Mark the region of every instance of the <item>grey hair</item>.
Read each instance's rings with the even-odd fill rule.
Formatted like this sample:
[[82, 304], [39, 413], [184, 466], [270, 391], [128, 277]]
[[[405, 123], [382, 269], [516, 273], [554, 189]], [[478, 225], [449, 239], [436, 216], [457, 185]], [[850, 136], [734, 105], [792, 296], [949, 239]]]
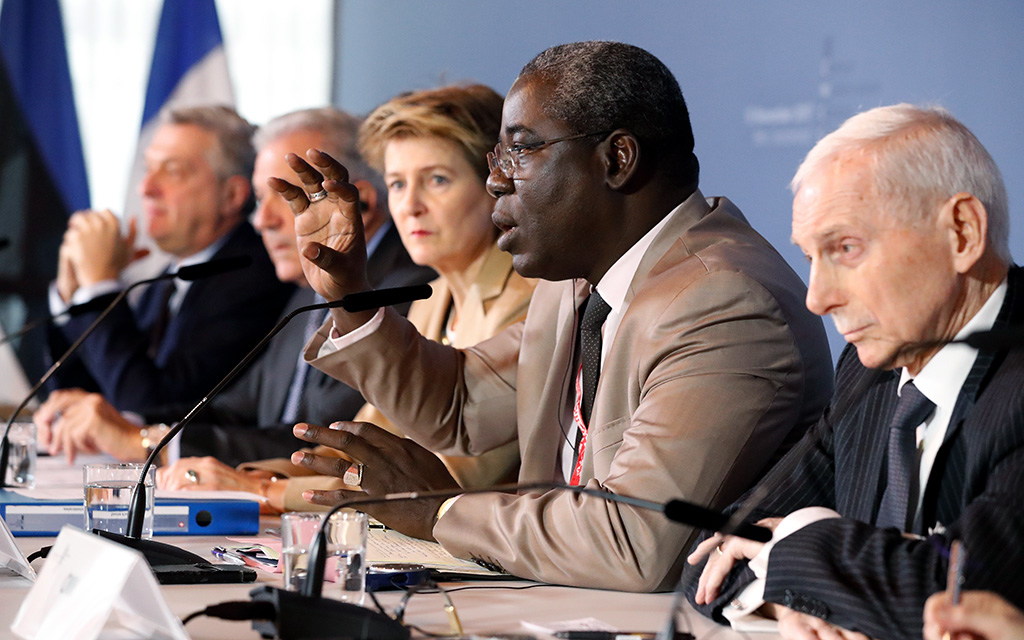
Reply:
[[351, 182], [362, 179], [368, 181], [378, 193], [380, 206], [386, 211], [386, 189], [382, 176], [364, 161], [357, 148], [358, 131], [363, 119], [331, 107], [323, 107], [294, 111], [274, 118], [257, 129], [253, 139], [257, 150], [284, 136], [303, 131], [311, 131], [321, 134], [324, 140], [322, 150], [343, 164], [349, 172]]
[[625, 128], [646, 144], [668, 158], [677, 159], [686, 179], [696, 184], [699, 170], [697, 159], [693, 153], [694, 141], [688, 110], [677, 80], [663, 62], [644, 49], [624, 43], [607, 41], [584, 41], [554, 46], [542, 52], [524, 66], [518, 77], [535, 76], [552, 84], [553, 89], [543, 108], [547, 115], [565, 123], [577, 134]]
[[974, 135], [947, 111], [939, 107], [921, 107], [905, 103], [868, 110], [849, 118], [837, 129], [820, 140], [807, 155], [789, 185], [795, 195], [807, 179], [841, 156], [860, 154], [870, 158], [877, 195], [895, 202], [894, 210], [903, 222], [914, 223], [954, 194], [964, 192], [972, 194], [985, 206], [988, 216], [988, 244], [1003, 261], [1010, 263], [1008, 197], [1000, 170], [986, 149]]
[[256, 154], [252, 141], [254, 127], [229, 106], [220, 106], [205, 106], [177, 109], [164, 112], [160, 117], [159, 124], [188, 125], [197, 126], [214, 134], [218, 143], [217, 153], [210, 160], [212, 167], [222, 180], [235, 175], [243, 176], [246, 180], [251, 180]]

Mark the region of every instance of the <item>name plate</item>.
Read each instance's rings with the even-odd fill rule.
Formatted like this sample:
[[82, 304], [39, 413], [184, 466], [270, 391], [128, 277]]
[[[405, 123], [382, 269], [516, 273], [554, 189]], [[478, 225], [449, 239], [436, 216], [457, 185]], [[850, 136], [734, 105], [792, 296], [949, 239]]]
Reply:
[[35, 583], [22, 604], [11, 628], [19, 637], [31, 640], [92, 640], [110, 632], [131, 637], [156, 638], [170, 640], [187, 640], [188, 636], [179, 620], [171, 613], [161, 594], [156, 580], [141, 554], [131, 549], [70, 526], [65, 526], [61, 531]]
[[0, 518], [0, 570], [9, 570], [34, 582], [37, 575], [16, 543], [11, 532], [4, 519]]

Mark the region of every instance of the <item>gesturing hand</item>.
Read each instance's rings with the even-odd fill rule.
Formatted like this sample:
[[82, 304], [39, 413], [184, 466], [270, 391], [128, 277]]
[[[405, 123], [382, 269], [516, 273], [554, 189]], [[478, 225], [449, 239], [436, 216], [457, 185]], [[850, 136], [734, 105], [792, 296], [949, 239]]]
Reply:
[[[314, 504], [333, 505], [348, 499], [399, 492], [441, 490], [458, 488], [458, 484], [438, 457], [410, 440], [396, 436], [372, 424], [353, 422], [338, 422], [327, 428], [304, 424], [295, 425], [294, 434], [300, 439], [338, 449], [363, 465], [361, 484], [363, 492], [339, 489], [334, 491], [311, 491], [304, 493], [303, 497]], [[408, 535], [433, 541], [432, 531], [435, 518], [443, 499], [425, 499], [388, 504], [370, 505], [360, 508], [392, 528]], [[297, 451], [292, 457], [292, 462], [311, 469], [320, 474], [341, 477], [354, 464], [340, 458]]]
[[302, 189], [278, 177], [268, 179], [268, 186], [282, 195], [295, 215], [295, 229], [300, 253], [304, 258], [302, 266], [307, 279], [313, 288], [328, 301], [337, 300], [349, 293], [368, 289], [366, 270], [366, 248], [359, 206], [359, 193], [355, 186], [348, 182], [348, 170], [326, 153], [311, 148], [307, 153], [308, 162], [295, 154], [288, 154], [285, 159], [302, 184]]

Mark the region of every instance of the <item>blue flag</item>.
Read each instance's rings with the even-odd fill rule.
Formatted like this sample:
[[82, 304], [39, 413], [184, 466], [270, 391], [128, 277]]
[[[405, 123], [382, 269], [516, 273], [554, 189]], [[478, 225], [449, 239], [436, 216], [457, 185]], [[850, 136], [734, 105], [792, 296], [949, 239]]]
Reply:
[[88, 208], [90, 204], [89, 189], [67, 57], [61, 12], [58, 0], [5, 0], [0, 11], [0, 51], [14, 95], [40, 154], [67, 208], [71, 211]]

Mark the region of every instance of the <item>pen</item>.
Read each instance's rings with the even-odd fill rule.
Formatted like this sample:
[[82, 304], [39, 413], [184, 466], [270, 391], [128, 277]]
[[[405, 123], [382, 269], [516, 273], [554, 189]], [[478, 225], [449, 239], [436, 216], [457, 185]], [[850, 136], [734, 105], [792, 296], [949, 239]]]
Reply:
[[218, 546], [211, 550], [212, 555], [229, 563], [229, 564], [249, 566], [255, 568], [266, 568], [266, 565], [259, 561]]
[[[964, 569], [966, 565], [967, 552], [960, 540], [955, 540], [951, 543], [949, 563], [947, 574], [947, 578], [946, 591], [950, 598], [951, 602], [954, 606], [960, 604], [962, 587], [964, 580]], [[950, 640], [950, 633], [947, 631], [942, 636], [943, 640]]]
[[967, 552], [960, 540], [954, 540], [951, 545], [949, 568], [947, 575], [947, 583], [946, 587], [947, 591], [950, 595], [952, 604], [956, 605], [960, 604], [962, 587], [964, 582], [964, 569], [966, 565]]
[[[565, 640], [652, 640], [657, 637], [657, 633], [653, 632], [604, 631], [582, 631], [563, 631], [555, 633], [554, 636]], [[693, 640], [693, 636], [687, 633], [681, 633], [677, 632], [674, 637], [674, 640]]]

